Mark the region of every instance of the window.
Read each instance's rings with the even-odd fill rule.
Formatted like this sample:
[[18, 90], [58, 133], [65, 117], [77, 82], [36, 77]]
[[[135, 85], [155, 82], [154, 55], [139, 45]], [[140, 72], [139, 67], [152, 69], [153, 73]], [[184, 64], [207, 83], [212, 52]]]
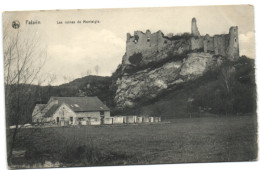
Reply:
[[57, 117], [56, 120], [57, 123], [59, 123], [59, 117]]
[[150, 42], [150, 38], [148, 36], [147, 41], [148, 42]]
[[100, 114], [102, 116], [104, 116], [104, 111], [101, 111]]
[[234, 40], [236, 43], [236, 38]]
[[70, 117], [70, 121], [73, 122], [73, 117]]
[[134, 35], [134, 42], [137, 43], [139, 39], [139, 36], [138, 35]]

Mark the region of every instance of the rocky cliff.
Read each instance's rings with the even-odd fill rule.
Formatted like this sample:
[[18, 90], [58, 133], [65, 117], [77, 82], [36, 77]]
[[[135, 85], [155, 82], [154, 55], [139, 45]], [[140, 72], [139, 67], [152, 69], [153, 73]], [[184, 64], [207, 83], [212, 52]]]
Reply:
[[128, 107], [134, 107], [140, 99], [143, 100], [147, 100], [155, 98], [161, 93], [166, 90], [172, 88], [185, 82], [191, 81], [201, 76], [210, 69], [213, 69], [221, 65], [223, 59], [208, 53], [189, 53], [187, 57], [181, 61], [176, 61], [168, 62], [158, 68], [154, 69], [145, 69], [137, 72], [133, 74], [129, 74], [125, 73], [121, 78], [118, 78], [116, 82], [117, 88], [115, 99], [117, 106], [121, 108]]
[[127, 34], [126, 49], [126, 53], [123, 57], [120, 73], [121, 76], [117, 77], [116, 84], [115, 102], [118, 108], [132, 108], [141, 101], [144, 101], [155, 98], [163, 92], [185, 83], [196, 79], [208, 71], [208, 70], [218, 68], [224, 60], [229, 60], [233, 61], [239, 59], [239, 51], [237, 27], [231, 27], [228, 34], [209, 36], [210, 35], [201, 36], [197, 27], [195, 18], [192, 18], [191, 34], [187, 33], [170, 37], [165, 36], [161, 31], [152, 34], [148, 29], [145, 33], [139, 31], [135, 31], [134, 36]]

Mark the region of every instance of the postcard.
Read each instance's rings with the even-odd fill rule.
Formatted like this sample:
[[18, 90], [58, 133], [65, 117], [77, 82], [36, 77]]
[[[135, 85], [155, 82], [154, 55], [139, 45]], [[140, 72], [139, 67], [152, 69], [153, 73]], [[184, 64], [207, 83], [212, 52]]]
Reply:
[[35, 168], [49, 168], [130, 165], [221, 162], [256, 161], [258, 156], [257, 137], [257, 121], [256, 106], [254, 8], [252, 5], [231, 5], [227, 6], [156, 7], [150, 8], [100, 9], [33, 11], [11, 11], [3, 13], [3, 40], [5, 103], [6, 119], [7, 161], [10, 169]]

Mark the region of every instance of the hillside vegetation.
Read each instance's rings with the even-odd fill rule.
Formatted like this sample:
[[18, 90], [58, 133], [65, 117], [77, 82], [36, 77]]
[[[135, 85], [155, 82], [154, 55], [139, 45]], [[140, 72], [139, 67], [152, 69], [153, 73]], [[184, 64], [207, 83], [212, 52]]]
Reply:
[[[111, 108], [111, 115], [126, 115], [130, 114], [139, 115], [156, 115], [166, 119], [178, 117], [188, 117], [201, 116], [206, 113], [209, 113], [217, 115], [230, 115], [255, 113], [256, 109], [256, 90], [255, 81], [254, 60], [243, 56], [236, 62], [230, 62], [226, 61], [221, 67], [213, 71], [209, 71], [201, 77], [191, 82], [173, 86], [166, 89], [157, 97], [152, 99], [148, 98], [143, 98], [139, 99], [138, 104], [133, 108], [117, 109], [114, 99], [115, 93], [117, 89], [115, 83], [118, 77], [122, 75], [122, 68], [119, 66], [117, 71], [111, 77], [89, 76], [77, 79], [69, 83], [58, 86], [38, 86], [34, 85], [30, 86], [24, 85], [24, 89], [29, 88], [28, 92], [23, 95], [20, 102], [26, 102], [28, 107], [20, 108], [21, 111], [23, 122], [31, 122], [31, 114], [35, 105], [41, 103], [47, 103], [50, 97], [53, 96], [97, 96], [107, 105]], [[15, 103], [10, 107], [6, 104], [8, 125], [12, 125], [14, 120], [12, 117]], [[225, 71], [230, 71], [230, 74], [226, 72], [228, 74], [229, 91], [227, 91], [227, 87], [225, 83]], [[190, 99], [194, 100], [191, 103], [186, 102]], [[11, 86], [7, 88], [16, 88]]]
[[[217, 115], [233, 115], [256, 114], [256, 88], [255, 81], [254, 60], [248, 58], [243, 56], [236, 62], [225, 61], [220, 68], [206, 72], [203, 76], [191, 82], [188, 82], [180, 85], [176, 85], [164, 90], [159, 96], [151, 100], [144, 98], [140, 99], [135, 108], [127, 108], [123, 110], [123, 114], [131, 114], [152, 115], [161, 116], [166, 119], [180, 117], [196, 117], [210, 114]], [[192, 99], [192, 103], [188, 101]]]

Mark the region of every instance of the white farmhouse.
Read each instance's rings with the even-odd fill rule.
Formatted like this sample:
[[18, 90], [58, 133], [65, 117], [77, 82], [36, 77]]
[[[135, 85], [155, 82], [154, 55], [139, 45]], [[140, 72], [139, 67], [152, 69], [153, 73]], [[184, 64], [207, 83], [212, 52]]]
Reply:
[[32, 114], [32, 119], [33, 123], [42, 122], [52, 122], [62, 126], [67, 125], [99, 125], [104, 123], [104, 119], [110, 117], [110, 109], [105, 105], [101, 101], [98, 97], [51, 97], [47, 104], [43, 105], [44, 104], [38, 104], [36, 105]]

